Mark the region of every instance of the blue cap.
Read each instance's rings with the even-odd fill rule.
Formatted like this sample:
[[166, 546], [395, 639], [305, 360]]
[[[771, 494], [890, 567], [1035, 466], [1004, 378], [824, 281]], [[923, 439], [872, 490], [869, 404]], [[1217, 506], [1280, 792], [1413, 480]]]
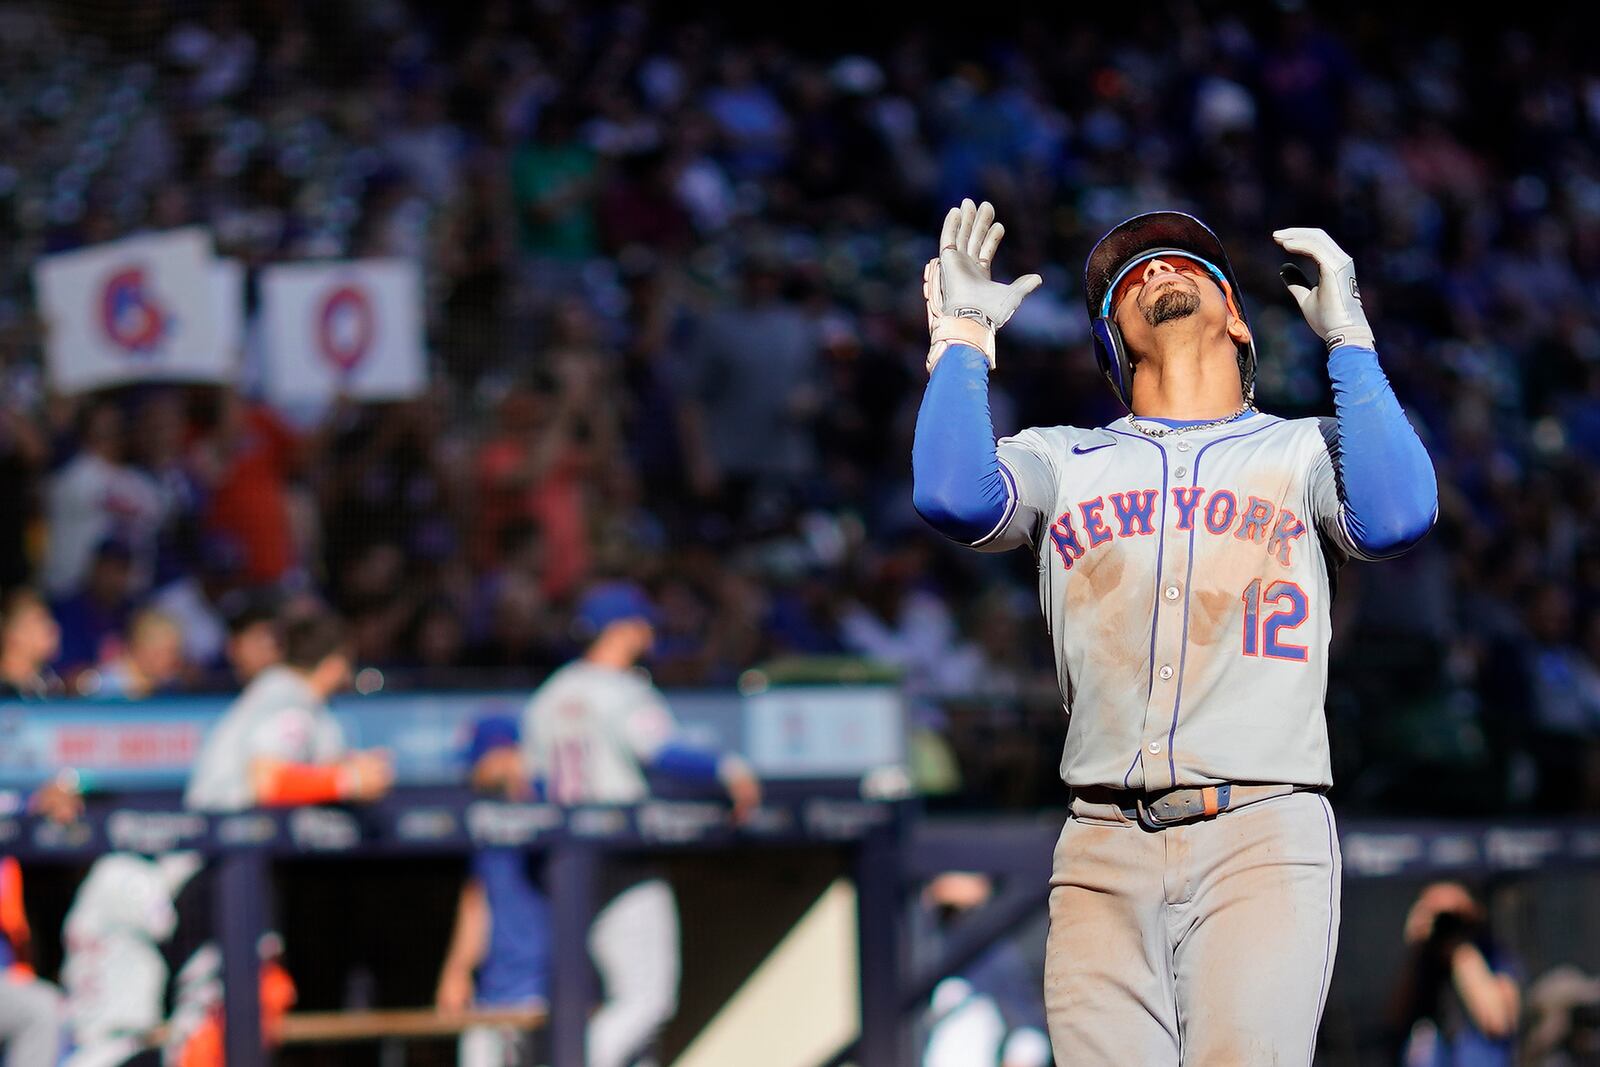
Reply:
[[470, 764], [476, 764], [484, 755], [501, 748], [518, 746], [520, 742], [520, 731], [518, 721], [511, 716], [491, 715], [476, 720], [472, 737], [465, 753], [465, 759]]
[[657, 621], [655, 609], [644, 589], [633, 582], [612, 581], [598, 584], [590, 588], [580, 600], [575, 613], [575, 622], [585, 637], [592, 638], [613, 623], [630, 619], [641, 619], [653, 624]]

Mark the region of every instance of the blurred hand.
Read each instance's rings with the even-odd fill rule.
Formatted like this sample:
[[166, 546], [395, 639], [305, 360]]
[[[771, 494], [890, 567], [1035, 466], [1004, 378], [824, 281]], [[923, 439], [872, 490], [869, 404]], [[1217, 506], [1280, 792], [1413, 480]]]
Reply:
[[30, 811], [58, 823], [65, 824], [78, 820], [83, 815], [83, 801], [75, 786], [60, 780], [52, 780], [36, 790], [29, 799], [28, 807]]
[[947, 907], [965, 911], [986, 903], [993, 893], [992, 883], [986, 875], [973, 872], [951, 871], [938, 876], [929, 883], [923, 894], [924, 905], [931, 907]]
[[515, 747], [507, 746], [487, 751], [473, 766], [470, 779], [473, 787], [480, 792], [500, 794], [511, 800], [518, 801], [528, 799], [532, 793], [531, 785], [525, 772], [520, 753]]
[[762, 786], [755, 774], [743, 760], [734, 757], [724, 759], [719, 775], [732, 803], [734, 823], [740, 825], [744, 824], [755, 810], [759, 808], [762, 800]]
[[1477, 903], [1463, 886], [1455, 883], [1442, 882], [1430, 885], [1424, 889], [1412, 906], [1406, 918], [1404, 935], [1407, 945], [1419, 945], [1431, 936], [1436, 919], [1442, 914], [1451, 913], [1459, 915], [1466, 919], [1476, 918], [1479, 911]]
[[348, 756], [342, 764], [347, 780], [345, 799], [363, 803], [377, 800], [388, 794], [393, 784], [394, 774], [391, 756], [386, 750], [374, 749], [355, 752]]
[[450, 1014], [465, 1012], [471, 1006], [474, 993], [474, 986], [471, 972], [450, 968], [441, 973], [435, 997], [435, 1005], [438, 1011]]

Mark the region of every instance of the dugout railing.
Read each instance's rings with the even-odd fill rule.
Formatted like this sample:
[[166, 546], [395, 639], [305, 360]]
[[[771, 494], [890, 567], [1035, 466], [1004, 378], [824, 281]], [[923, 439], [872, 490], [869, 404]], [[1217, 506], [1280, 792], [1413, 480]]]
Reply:
[[865, 800], [819, 782], [779, 787], [745, 824], [733, 827], [726, 804], [710, 800], [659, 799], [631, 807], [574, 807], [484, 800], [461, 790], [404, 790], [371, 807], [261, 810], [215, 816], [143, 805], [138, 798], [118, 805], [92, 804], [82, 820], [64, 826], [27, 815], [0, 819], [0, 851], [28, 864], [82, 864], [108, 852], [199, 852], [216, 868], [215, 933], [223, 955], [227, 1062], [232, 1067], [265, 1065], [259, 1009], [257, 943], [267, 923], [272, 864], [281, 860], [314, 858], [356, 862], [378, 858], [460, 856], [489, 846], [543, 852], [551, 910], [553, 979], [547, 1026], [552, 1067], [582, 1067], [585, 1024], [597, 994], [587, 956], [586, 933], [595, 913], [600, 870], [606, 855], [825, 845], [845, 851], [856, 886], [862, 1055], [867, 1063], [898, 1064], [906, 1056], [899, 1007], [902, 843], [911, 809], [909, 802]]
[[[584, 1024], [596, 996], [583, 939], [595, 909], [598, 873], [607, 853], [676, 852], [825, 845], [845, 850], [856, 886], [861, 1026], [859, 1037], [825, 1063], [911, 1064], [911, 1022], [940, 978], [959, 971], [995, 939], [1040, 916], [1048, 890], [1048, 862], [1060, 824], [1055, 816], [999, 818], [923, 818], [915, 801], [865, 801], [841, 784], [812, 783], [780, 789], [745, 827], [731, 827], [726, 806], [710, 800], [660, 800], [629, 808], [572, 808], [482, 800], [459, 790], [408, 790], [368, 809], [312, 808], [214, 816], [128, 804], [92, 805], [83, 821], [63, 826], [24, 816], [0, 820], [3, 850], [27, 863], [80, 864], [108, 851], [199, 851], [216, 864], [219, 882], [215, 921], [224, 956], [230, 1066], [265, 1064], [257, 1002], [257, 936], [265, 929], [271, 866], [277, 861], [318, 857], [339, 862], [461, 855], [488, 846], [544, 852], [552, 910], [554, 978], [548, 1023], [553, 1067], [582, 1065]], [[1346, 884], [1346, 929], [1355, 937], [1367, 936], [1351, 903], [1379, 883], [1398, 890], [1383, 911], [1395, 913], [1410, 884], [1437, 877], [1498, 880], [1498, 884], [1593, 870], [1600, 864], [1600, 822], [1588, 819], [1488, 824], [1360, 820], [1346, 822], [1341, 832]], [[991, 901], [949, 932], [937, 957], [914, 971], [906, 966], [905, 921], [912, 892], [929, 878], [946, 870], [984, 871], [1001, 887]], [[1341, 966], [1358, 976], [1364, 963], [1348, 945]], [[1353, 1052], [1324, 1060], [1373, 1062]], [[1335, 1019], [1324, 1039], [1344, 1040]]]

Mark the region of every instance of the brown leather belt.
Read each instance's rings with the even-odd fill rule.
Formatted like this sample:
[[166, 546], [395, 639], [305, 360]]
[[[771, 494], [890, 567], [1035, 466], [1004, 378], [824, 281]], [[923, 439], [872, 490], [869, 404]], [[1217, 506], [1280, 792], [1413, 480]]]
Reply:
[[1224, 783], [1219, 785], [1154, 791], [1120, 790], [1103, 787], [1088, 787], [1071, 791], [1089, 803], [1115, 805], [1126, 816], [1153, 830], [1207, 818], [1263, 800], [1296, 792], [1322, 791], [1322, 787], [1288, 784]]

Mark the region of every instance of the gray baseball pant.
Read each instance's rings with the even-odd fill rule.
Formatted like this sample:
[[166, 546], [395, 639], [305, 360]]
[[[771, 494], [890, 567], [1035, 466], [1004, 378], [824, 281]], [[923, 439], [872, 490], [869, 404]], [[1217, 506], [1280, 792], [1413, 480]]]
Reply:
[[19, 982], [0, 975], [0, 1039], [6, 1051], [5, 1062], [8, 1067], [54, 1067], [58, 1059], [62, 1034], [63, 1017], [60, 993], [52, 985], [36, 979]]
[[591, 927], [588, 940], [589, 951], [601, 978], [603, 1003], [590, 1020], [586, 1033], [587, 1067], [628, 1067], [636, 1062], [676, 1011], [680, 971], [678, 918], [673, 893], [665, 881], [653, 878], [625, 890], [602, 909]]
[[1207, 819], [1151, 831], [1124, 816], [1120, 808], [1076, 799], [1054, 853], [1044, 991], [1050, 1035], [1057, 1064], [1074, 1067], [1244, 1067], [1310, 1064], [1333, 965], [1339, 920], [1341, 858], [1331, 809], [1321, 794], [1306, 792], [1266, 799]]

